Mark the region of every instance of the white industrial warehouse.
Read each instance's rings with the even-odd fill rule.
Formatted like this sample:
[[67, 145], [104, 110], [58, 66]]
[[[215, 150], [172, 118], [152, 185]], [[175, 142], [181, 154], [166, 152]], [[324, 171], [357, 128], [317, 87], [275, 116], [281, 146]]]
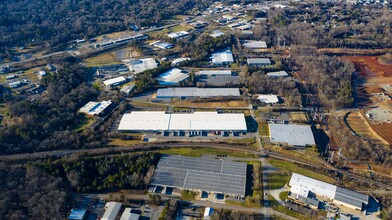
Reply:
[[230, 50], [226, 50], [228, 51], [219, 52], [212, 54], [212, 63], [216, 65], [227, 65], [234, 62], [233, 55], [231, 51]]
[[288, 77], [288, 73], [285, 71], [277, 71], [275, 72], [270, 72], [266, 74], [269, 76], [275, 78], [284, 77]]
[[260, 94], [262, 95], [258, 95], [257, 99], [261, 102], [263, 102], [267, 104], [275, 104], [279, 102], [279, 99], [277, 95], [271, 95], [273, 94], [267, 95], [266, 95]]
[[178, 87], [174, 88], [170, 88], [158, 89], [156, 98], [197, 98], [195, 97], [202, 98], [225, 97], [240, 97], [240, 92], [238, 88], [208, 88], [188, 87]]
[[161, 85], [176, 85], [181, 82], [189, 78], [189, 74], [185, 73], [180, 69], [176, 68], [173, 68], [157, 77], [158, 83]]
[[273, 143], [282, 144], [286, 144], [290, 146], [300, 146], [302, 147], [316, 145], [315, 141], [311, 127], [308, 125], [283, 124], [282, 124], [269, 124], [270, 141]]
[[349, 190], [327, 183], [314, 179], [295, 173], [293, 173], [289, 183], [290, 189], [289, 197], [293, 198], [300, 201], [305, 202], [309, 199], [316, 201], [320, 201], [317, 199], [326, 200], [333, 200], [334, 203], [348, 207], [353, 209], [362, 210], [366, 209], [369, 203], [369, 196], [353, 191]]
[[122, 76], [120, 76], [118, 77], [106, 80], [103, 82], [105, 86], [109, 87], [113, 87], [121, 85], [125, 83], [126, 82], [126, 78]]
[[79, 112], [84, 113], [88, 115], [89, 115], [93, 116], [98, 115], [101, 113], [112, 104], [111, 100], [107, 100], [109, 101], [95, 102], [91, 101], [89, 102], [80, 109]]
[[245, 41], [243, 44], [243, 46], [247, 48], [256, 49], [267, 48], [267, 45], [265, 41]]
[[246, 132], [247, 128], [244, 113], [228, 113], [206, 112], [182, 113], [167, 113], [163, 111], [133, 111], [133, 112], [124, 114], [120, 122], [118, 129], [120, 131], [141, 132], [145, 131], [156, 132], [183, 132], [189, 135], [202, 135], [203, 132], [212, 132], [216, 131], [225, 132]]
[[197, 71], [196, 75], [203, 76], [231, 76], [232, 74], [233, 73], [229, 70], [202, 70], [198, 72]]
[[147, 58], [143, 59], [132, 59], [129, 61], [128, 68], [129, 66], [129, 71], [134, 72], [135, 74], [143, 72], [147, 70], [153, 69], [157, 68], [157, 62], [152, 58]]

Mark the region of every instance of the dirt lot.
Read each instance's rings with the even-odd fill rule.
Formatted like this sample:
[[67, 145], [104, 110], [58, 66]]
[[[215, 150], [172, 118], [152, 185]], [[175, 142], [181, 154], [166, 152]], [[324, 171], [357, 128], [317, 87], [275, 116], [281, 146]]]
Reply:
[[379, 144], [388, 145], [388, 142], [386, 141], [375, 132], [373, 130], [363, 117], [360, 112], [353, 112], [348, 115], [347, 119], [347, 123], [356, 134], [370, 139], [375, 143]]
[[[355, 81], [356, 93], [356, 106], [364, 108], [363, 115], [369, 111], [371, 113], [375, 115], [374, 122], [370, 121], [365, 118], [362, 120], [367, 120], [374, 131], [375, 131], [392, 145], [392, 123], [383, 123], [389, 116], [386, 114], [392, 110], [392, 101], [388, 96], [392, 95], [392, 72], [392, 65], [380, 64], [377, 56], [344, 56], [343, 59], [353, 62], [359, 74]], [[352, 123], [356, 120], [351, 120], [351, 124], [358, 129], [361, 129], [360, 126], [356, 126], [355, 123], [362, 123], [358, 122]]]

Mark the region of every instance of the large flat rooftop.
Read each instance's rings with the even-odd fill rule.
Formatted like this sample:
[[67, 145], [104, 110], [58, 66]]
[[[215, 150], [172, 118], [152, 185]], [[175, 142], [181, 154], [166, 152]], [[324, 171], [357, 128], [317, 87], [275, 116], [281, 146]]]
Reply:
[[270, 137], [270, 141], [274, 143], [286, 143], [289, 145], [296, 146], [300, 146], [315, 145], [315, 140], [310, 126], [308, 125], [283, 124], [269, 124]]
[[157, 94], [157, 98], [162, 98], [183, 97], [199, 97], [203, 98], [212, 97], [239, 97], [240, 93], [238, 88], [209, 88], [187, 87], [178, 87], [176, 88], [172, 88], [158, 89]]
[[120, 122], [118, 129], [120, 131], [246, 131], [247, 129], [244, 114], [240, 113], [228, 113], [206, 112], [182, 113], [167, 113], [163, 111], [133, 111], [133, 112], [124, 114]]
[[198, 190], [244, 197], [246, 185], [247, 163], [236, 162], [206, 158], [200, 158], [172, 155], [163, 155], [159, 162], [154, 174], [153, 179], [151, 184], [154, 185], [178, 188], [192, 190]]

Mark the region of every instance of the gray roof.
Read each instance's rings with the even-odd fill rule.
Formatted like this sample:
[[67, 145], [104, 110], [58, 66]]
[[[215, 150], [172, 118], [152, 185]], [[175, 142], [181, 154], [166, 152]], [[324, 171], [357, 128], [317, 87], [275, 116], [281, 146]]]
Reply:
[[157, 98], [179, 97], [218, 97], [223, 96], [225, 97], [230, 96], [239, 97], [240, 93], [238, 88], [206, 88], [190, 87], [186, 87], [184, 88], [170, 88], [158, 89], [157, 94]]
[[315, 140], [310, 126], [308, 125], [283, 124], [269, 124], [270, 136], [270, 141], [274, 143], [286, 143], [290, 145], [296, 146], [300, 146], [315, 145]]
[[285, 71], [278, 71], [276, 72], [271, 72], [267, 73], [268, 76], [275, 77], [287, 77], [288, 75], [289, 74]]
[[268, 58], [248, 58], [247, 61], [248, 65], [270, 65], [271, 63], [270, 59]]
[[360, 209], [362, 209], [362, 207], [363, 203], [368, 204], [369, 198], [369, 196], [353, 191], [349, 190], [339, 187], [337, 187], [335, 196], [334, 200], [335, 200], [349, 204], [356, 207]]
[[200, 190], [225, 194], [245, 196], [246, 177], [247, 169], [247, 164], [245, 163], [236, 162], [205, 158], [198, 158], [182, 156], [168, 155], [163, 155], [159, 162], [151, 184], [156, 185], [166, 186], [191, 190]]
[[319, 201], [317, 199], [309, 198], [310, 197], [306, 198], [306, 202], [307, 204], [312, 205], [316, 207], [320, 206], [319, 205]]

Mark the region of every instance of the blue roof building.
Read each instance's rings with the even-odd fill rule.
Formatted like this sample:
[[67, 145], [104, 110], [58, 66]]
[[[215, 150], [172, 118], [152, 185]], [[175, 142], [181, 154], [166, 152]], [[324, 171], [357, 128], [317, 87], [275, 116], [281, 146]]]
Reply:
[[72, 209], [70, 214], [68, 218], [68, 220], [84, 220], [86, 216], [87, 210], [85, 209]]

